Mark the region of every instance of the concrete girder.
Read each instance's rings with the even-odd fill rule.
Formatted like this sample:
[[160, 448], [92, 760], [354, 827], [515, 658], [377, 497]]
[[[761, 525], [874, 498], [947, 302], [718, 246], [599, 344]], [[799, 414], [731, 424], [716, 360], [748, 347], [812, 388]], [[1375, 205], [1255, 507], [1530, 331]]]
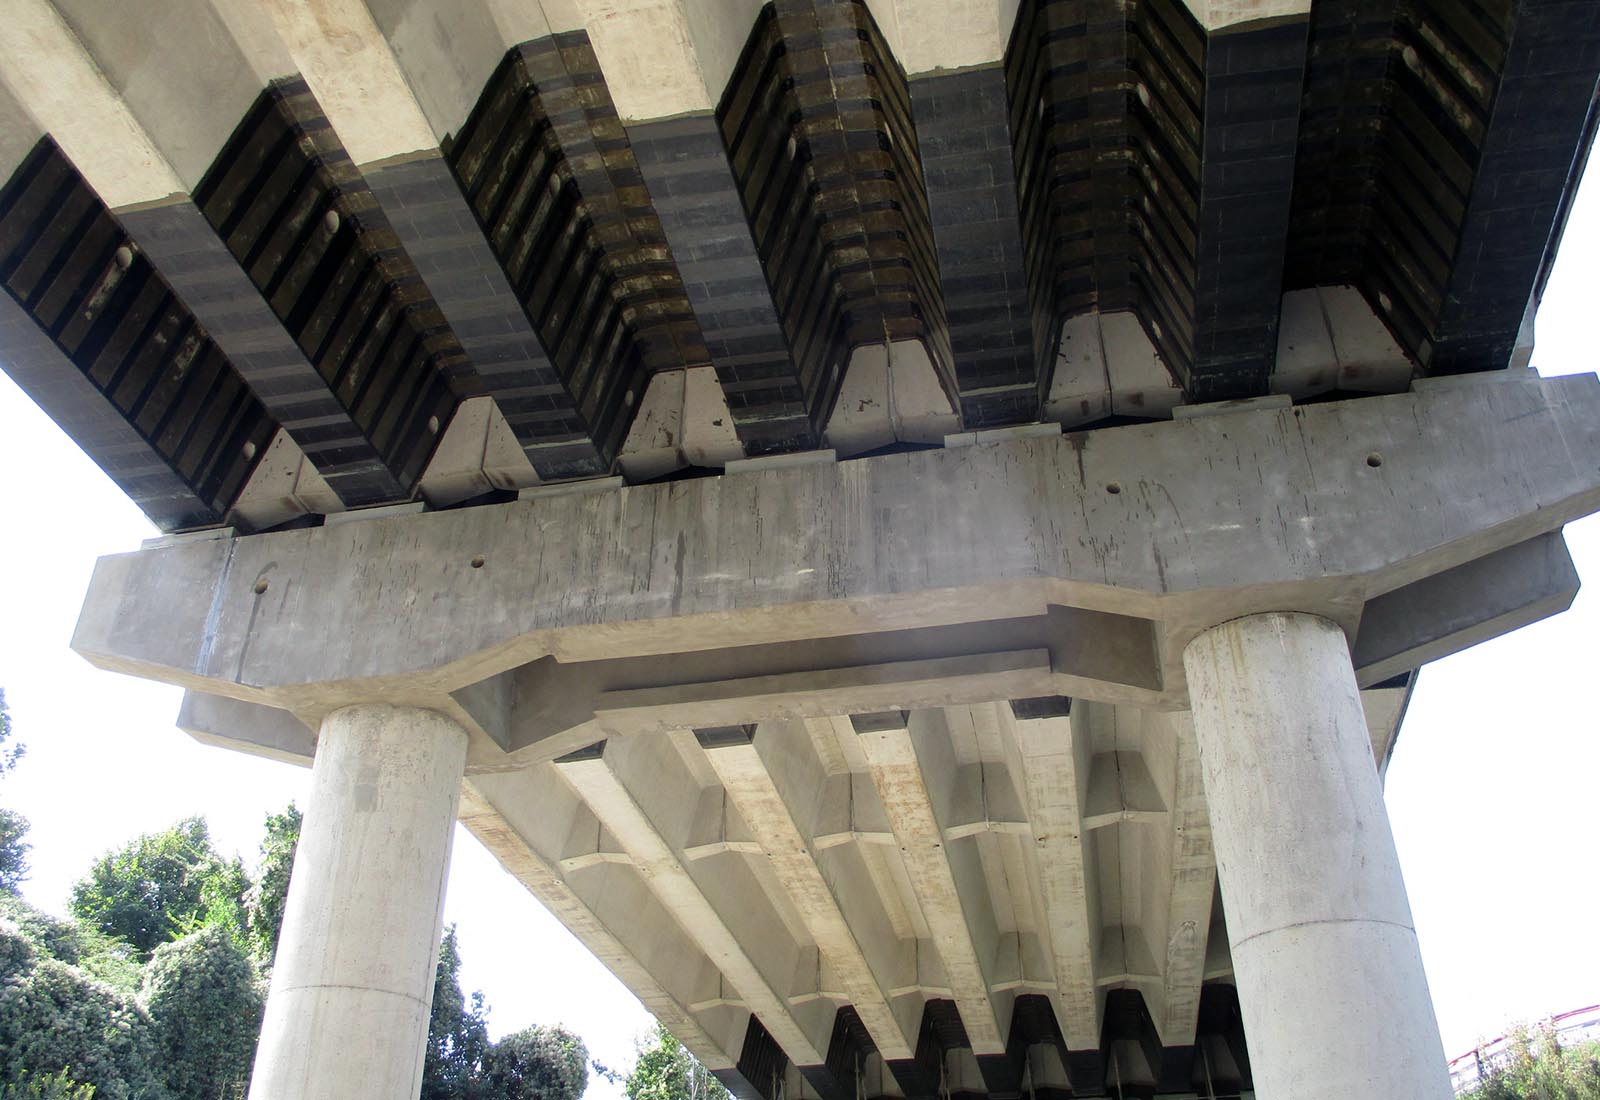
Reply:
[[437, 139], [459, 131], [506, 51], [519, 44], [584, 26], [572, 0], [524, 2], [517, 0], [366, 0], [372, 20], [380, 30]]
[[[1048, 693], [1181, 708], [1184, 678], [1172, 655], [1206, 623], [1261, 607], [1295, 605], [1356, 628], [1367, 600], [1520, 543], [1600, 506], [1600, 475], [1576, 458], [1600, 442], [1600, 384], [1578, 378], [1428, 385], [1412, 393], [1281, 410], [1257, 409], [1055, 439], [1025, 438], [954, 450], [798, 467], [234, 539], [184, 543], [101, 560], [73, 644], [94, 663], [203, 691], [307, 712], [336, 701], [358, 682], [442, 706], [442, 696], [545, 657], [553, 666], [627, 654], [686, 655], [714, 639], [735, 649], [816, 639], [819, 666], [765, 665], [803, 689], [807, 670], [873, 660], [873, 639], [900, 628], [963, 623], [969, 632], [1011, 614], [1039, 621], [1051, 659]], [[1282, 505], [1263, 517], [1250, 506], [1265, 479]], [[948, 692], [918, 688], [903, 703], [949, 705]], [[420, 593], [444, 613], [421, 622], [406, 613]], [[1385, 523], [1396, 498], [1412, 502], [1412, 523]], [[1105, 653], [1106, 628], [1120, 624], [1127, 649]], [[323, 627], [313, 638], [297, 626], [312, 609]], [[653, 688], [633, 700], [658, 705], [671, 697]]]
[[1005, 759], [1024, 799], [1032, 836], [1026, 849], [1039, 885], [1037, 897], [1053, 963], [1056, 988], [1052, 999], [1061, 1032], [1070, 1050], [1096, 1050], [1101, 1042], [1100, 1009], [1095, 980], [1099, 932], [1092, 858], [1082, 814], [1087, 793], [1089, 756], [1088, 738], [1075, 728], [1065, 698], [1005, 704], [999, 707]]
[[1192, 720], [1185, 712], [1161, 712], [1144, 714], [1145, 757], [1159, 760], [1164, 784], [1170, 775], [1169, 813], [1160, 838], [1163, 857], [1157, 879], [1168, 885], [1152, 899], [1161, 931], [1161, 993], [1150, 1007], [1164, 1047], [1184, 1047], [1194, 1045], [1217, 873], [1203, 783]]
[[438, 139], [366, 4], [359, 0], [253, 0], [268, 15], [281, 41], [276, 47], [292, 56], [296, 70], [305, 78], [357, 167], [412, 154], [437, 154]]
[[[520, 475], [518, 488], [541, 480], [604, 472], [604, 461], [568, 430], [552, 433], [545, 417], [553, 392], [570, 398], [554, 366], [547, 340], [536, 328], [439, 145], [461, 129], [465, 114], [448, 129], [438, 131], [426, 115], [417, 88], [443, 95], [439, 83], [461, 75], [458, 95], [474, 104], [505, 54], [506, 44], [492, 51], [475, 82], [445, 64], [450, 60], [412, 45], [404, 68], [371, 9], [363, 0], [254, 0], [261, 4], [385, 217], [500, 413], [536, 471]], [[465, 5], [450, 13], [435, 11], [440, 26], [473, 25], [466, 42], [499, 41], [483, 24], [495, 25], [492, 15], [483, 5]], [[485, 453], [476, 466], [466, 463], [467, 483], [495, 480]], [[446, 55], [459, 47], [447, 35], [433, 34], [427, 44]], [[546, 36], [547, 20], [534, 21]], [[379, 7], [392, 22], [395, 12]]]
[[[854, 883], [842, 878], [836, 858], [832, 877], [822, 867], [828, 857], [815, 849], [815, 832], [806, 827], [804, 811], [790, 801], [825, 775], [815, 757], [805, 758], [809, 740], [797, 737], [794, 728], [762, 726], [752, 730], [740, 726], [723, 737], [710, 730], [702, 739], [705, 755], [743, 819], [759, 839], [761, 850], [787, 891], [823, 957], [841, 979], [841, 985], [882, 1057], [890, 1062], [914, 1058], [921, 1009], [920, 998], [901, 999], [898, 1009], [885, 992], [886, 982], [876, 975], [898, 964], [900, 941], [881, 914], [875, 914], [867, 900], [849, 896]], [[847, 916], [843, 905], [855, 900], [852, 916]]]
[[991, 975], [998, 946], [998, 930], [975, 850], [960, 851], [945, 844], [940, 810], [948, 812], [948, 792], [929, 785], [949, 779], [949, 737], [941, 714], [935, 711], [920, 711], [904, 716], [897, 714], [861, 716], [853, 719], [870, 772], [896, 840], [920, 910], [942, 964], [974, 1054], [980, 1057], [1005, 1055], [1012, 994], [991, 992]]
[[[748, 1013], [735, 1006], [705, 1004], [717, 983], [705, 984], [703, 974], [718, 972], [664, 911], [660, 911], [636, 874], [632, 877], [633, 893], [611, 891], [608, 895], [617, 905], [605, 907], [604, 920], [584, 894], [533, 841], [552, 824], [568, 820], [577, 808], [575, 796], [548, 765], [538, 772], [520, 771], [475, 777], [464, 785], [460, 820], [512, 875], [575, 935], [706, 1067], [714, 1071], [732, 1071]], [[706, 1019], [732, 1014], [733, 1021], [714, 1035]]]
[[[372, 226], [365, 187], [318, 161], [318, 179], [300, 190], [301, 198], [327, 206], [322, 233], [310, 233], [295, 256], [349, 255], [365, 280], [352, 297], [368, 291], [410, 304], [372, 313], [424, 340], [424, 355], [404, 368], [419, 382], [405, 411], [415, 430], [393, 432], [382, 449], [375, 443], [387, 426], [323, 376], [343, 363], [304, 322], [289, 326], [298, 298], [299, 279], [275, 280], [292, 265], [244, 267], [242, 248], [190, 194], [215, 175], [219, 160], [270, 86], [296, 74], [295, 62], [266, 14], [253, 0], [176, 0], [152, 19], [130, 11], [113, 20], [81, 0], [27, 0], [0, 34], [0, 68], [42, 130], [49, 132], [195, 315], [247, 384], [296, 440], [346, 506], [403, 499], [424, 464], [434, 436], [470, 384], [450, 373], [448, 364], [459, 352], [452, 337], [433, 332], [417, 295], [397, 288], [411, 262], [402, 255], [381, 258], [385, 226]], [[205, 36], [206, 49], [190, 47], [196, 33]], [[352, 336], [345, 347], [353, 359], [358, 353]], [[431, 412], [435, 432], [423, 430]]]
[[0, 169], [8, 177], [35, 143], [17, 139], [31, 128], [33, 140], [47, 132], [111, 209], [166, 198], [188, 189], [167, 158], [135, 118], [127, 101], [112, 89], [57, 10], [46, 0], [19, 0], [9, 7], [0, 32], [0, 82], [10, 94], [8, 115], [21, 111], [21, 117], [5, 117], [6, 159]]
[[576, 0], [622, 119], [631, 123], [713, 109], [723, 94], [761, 7], [761, 0]]
[[939, 70], [951, 70], [1002, 62], [1020, 4], [1017, 0], [904, 0], [866, 0], [901, 66], [912, 76]]
[[[743, 939], [727, 924], [728, 914], [704, 891], [695, 874], [638, 801], [638, 794], [620, 776], [622, 747], [608, 742], [593, 753], [576, 754], [554, 765], [564, 779], [622, 845], [665, 908], [727, 978], [741, 1000], [762, 1023], [793, 1061], [804, 1067], [822, 1066], [826, 1062], [827, 1036], [819, 1033], [814, 1013], [797, 1011], [786, 989], [765, 972], [774, 962], [751, 957]], [[828, 1011], [822, 1027], [831, 1029], [833, 1013]], [[771, 933], [776, 922], [769, 917], [766, 926]], [[760, 900], [746, 896], [747, 904]]]

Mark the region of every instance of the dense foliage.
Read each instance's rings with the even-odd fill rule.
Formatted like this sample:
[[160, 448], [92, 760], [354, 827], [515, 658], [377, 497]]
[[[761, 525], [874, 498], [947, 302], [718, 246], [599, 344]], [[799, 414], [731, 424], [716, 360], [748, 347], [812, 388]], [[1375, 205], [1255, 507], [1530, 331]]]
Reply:
[[58, 1073], [31, 1074], [24, 1071], [19, 1075], [19, 1079], [0, 1088], [0, 1100], [93, 1100], [94, 1086], [77, 1084], [65, 1070]]
[[629, 1100], [730, 1100], [730, 1095], [724, 1086], [670, 1034], [664, 1026], [658, 1024], [655, 1032], [641, 1048], [635, 1066], [624, 1081], [624, 1092]]
[[579, 1100], [587, 1086], [589, 1061], [585, 1045], [580, 1038], [563, 1028], [534, 1026], [504, 1037], [484, 1052], [477, 1094], [485, 1100]]
[[[144, 835], [100, 857], [71, 891], [72, 920], [57, 918], [29, 906], [16, 891], [26, 872], [25, 820], [0, 808], [0, 1100], [241, 1100], [246, 1094], [264, 1007], [266, 982], [279, 937], [302, 819], [293, 804], [266, 819], [258, 874], [253, 881], [240, 860], [217, 853], [203, 818], [188, 818], [161, 832]], [[561, 1028], [533, 1027], [490, 1043], [483, 996], [462, 994], [458, 938], [451, 927], [440, 945], [425, 1064], [422, 1100], [578, 1100], [587, 1084], [589, 1058], [580, 1038]], [[0, 692], [0, 777], [14, 768], [22, 748], [5, 746], [12, 729]]]
[[[24, 839], [30, 827], [27, 819], [15, 811], [0, 807], [0, 891], [15, 891], [27, 875], [27, 853], [31, 849]], [[7, 745], [13, 731], [3, 689], [0, 689], [0, 778], [12, 771], [24, 754], [25, 748], [20, 744]]]
[[145, 970], [141, 999], [151, 1020], [166, 1084], [175, 1100], [214, 1100], [219, 1097], [242, 1096], [249, 1079], [263, 1008], [261, 982], [250, 957], [227, 929], [213, 925], [157, 948]]
[[489, 1045], [483, 1000], [480, 993], [474, 993], [469, 1003], [459, 984], [460, 957], [455, 927], [446, 928], [441, 944], [436, 971], [422, 1089], [419, 1100], [473, 1100], [476, 1075], [483, 1056]]
[[246, 908], [248, 935], [252, 952], [263, 967], [270, 968], [281, 929], [285, 902], [303, 815], [292, 802], [281, 813], [269, 815], [265, 823], [265, 834], [260, 847], [261, 858], [257, 879], [246, 898]]
[[1593, 1041], [1562, 1048], [1553, 1030], [1547, 1025], [1539, 1029], [1517, 1028], [1508, 1037], [1509, 1057], [1490, 1071], [1476, 1087], [1461, 1094], [1458, 1100], [1600, 1100], [1600, 1042]]
[[[42, 954], [31, 953], [0, 985], [0, 1078], [6, 1085], [22, 1085], [30, 1074], [36, 1083], [41, 1075], [67, 1073], [76, 1083], [93, 1085], [98, 1100], [167, 1100], [168, 1094], [161, 1080], [159, 1055], [149, 1016], [132, 993], [93, 979], [79, 968]], [[0, 922], [0, 937], [10, 942], [3, 950], [14, 959], [19, 954], [13, 941], [21, 935]]]
[[71, 891], [72, 914], [102, 931], [130, 943], [143, 961], [159, 946], [203, 925], [220, 925], [238, 930], [244, 928], [243, 898], [250, 884], [240, 859], [226, 860], [213, 849], [204, 819], [192, 816], [159, 833], [141, 835], [119, 850], [103, 854]]

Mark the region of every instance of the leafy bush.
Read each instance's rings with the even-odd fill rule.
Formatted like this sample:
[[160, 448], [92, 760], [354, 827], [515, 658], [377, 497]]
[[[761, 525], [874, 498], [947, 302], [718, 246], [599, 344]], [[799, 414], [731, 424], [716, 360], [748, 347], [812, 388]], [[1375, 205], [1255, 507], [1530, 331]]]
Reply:
[[258, 975], [245, 951], [223, 927], [209, 927], [157, 948], [146, 968], [142, 999], [152, 1022], [165, 1082], [175, 1100], [215, 1100], [243, 1096], [249, 1077], [262, 1017], [263, 1001]]
[[7, 978], [0, 990], [0, 1077], [7, 1085], [23, 1085], [26, 1075], [69, 1073], [76, 1081], [93, 1086], [99, 1100], [166, 1100], [167, 1093], [157, 1070], [159, 1057], [149, 1017], [129, 993], [87, 976], [82, 970], [47, 956], [37, 956], [31, 966]]
[[0, 1095], [0, 1100], [93, 1100], [95, 1089], [90, 1085], [82, 1085], [73, 1080], [65, 1070], [58, 1073], [39, 1075], [23, 1073], [19, 1081], [5, 1086]]
[[1472, 1089], [1461, 1094], [1458, 1100], [1600, 1100], [1600, 1042], [1588, 1042], [1563, 1049], [1553, 1028], [1547, 1023], [1534, 1031], [1524, 1026], [1515, 1028], [1508, 1035], [1509, 1057], [1493, 1069]]
[[[142, 981], [142, 971], [129, 945], [76, 921], [61, 919], [30, 906], [18, 895], [0, 891], [0, 927], [10, 922], [20, 937], [39, 952], [83, 970], [88, 976], [107, 983], [129, 993], [136, 993]], [[4, 949], [0, 949], [0, 978], [5, 974]]]
[[624, 1092], [628, 1100], [732, 1100], [727, 1090], [664, 1026], [659, 1024], [649, 1041], [641, 1047], [638, 1060], [624, 1082]]
[[490, 1047], [483, 1057], [479, 1089], [484, 1100], [579, 1100], [587, 1085], [589, 1060], [585, 1045], [580, 1038], [563, 1028], [533, 1026], [505, 1037]]
[[261, 858], [259, 878], [246, 895], [247, 930], [252, 951], [262, 968], [270, 967], [274, 958], [303, 815], [291, 802], [283, 812], [268, 816], [265, 823], [265, 834], [260, 846]]

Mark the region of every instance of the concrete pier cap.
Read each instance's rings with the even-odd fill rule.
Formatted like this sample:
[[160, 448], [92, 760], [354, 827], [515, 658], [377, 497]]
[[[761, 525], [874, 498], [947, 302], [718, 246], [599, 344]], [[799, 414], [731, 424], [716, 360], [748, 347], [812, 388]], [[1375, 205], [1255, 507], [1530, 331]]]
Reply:
[[[1529, 377], [1425, 384], [1406, 394], [1288, 408], [1259, 408], [1139, 426], [739, 474], [257, 535], [171, 540], [98, 563], [72, 645], [95, 665], [294, 714], [313, 728], [331, 707], [377, 697], [437, 709], [473, 732], [470, 768], [549, 758], [613, 733], [1050, 693], [1171, 710], [1187, 706], [1182, 649], [1201, 630], [1256, 611], [1302, 610], [1338, 622], [1350, 638], [1363, 687], [1567, 606], [1578, 586], [1559, 528], [1600, 506], [1600, 470], [1585, 456], [1600, 452], [1600, 387], [1593, 376], [1541, 380]], [[308, 749], [272, 717], [255, 730], [236, 706], [232, 738], [278, 755]]]

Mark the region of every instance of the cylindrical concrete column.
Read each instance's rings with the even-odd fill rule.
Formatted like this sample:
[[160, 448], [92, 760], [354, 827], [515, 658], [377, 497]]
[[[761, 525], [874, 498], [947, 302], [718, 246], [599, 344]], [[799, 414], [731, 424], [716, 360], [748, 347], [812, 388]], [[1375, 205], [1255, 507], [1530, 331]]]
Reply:
[[302, 825], [249, 1096], [251, 1100], [402, 1100], [419, 1096], [448, 862], [467, 747], [465, 730], [441, 714], [413, 707], [362, 704], [333, 712], [322, 725], [313, 766], [311, 794]]
[[1450, 1083], [1346, 639], [1337, 624], [1306, 614], [1276, 613], [1249, 616], [1208, 630], [1187, 646], [1184, 656], [1235, 974], [1257, 1096], [1262, 1100], [1346, 1100], [1363, 1097], [1451, 1100]]

